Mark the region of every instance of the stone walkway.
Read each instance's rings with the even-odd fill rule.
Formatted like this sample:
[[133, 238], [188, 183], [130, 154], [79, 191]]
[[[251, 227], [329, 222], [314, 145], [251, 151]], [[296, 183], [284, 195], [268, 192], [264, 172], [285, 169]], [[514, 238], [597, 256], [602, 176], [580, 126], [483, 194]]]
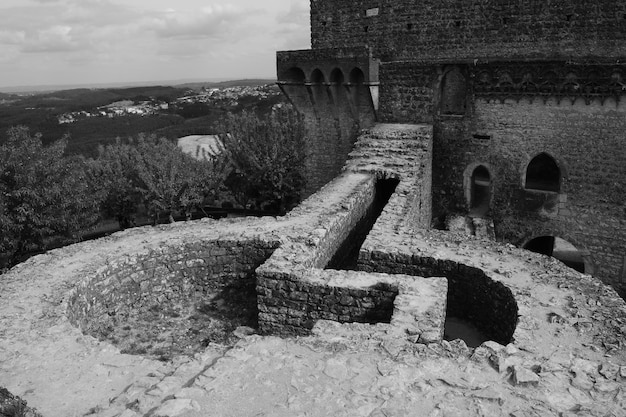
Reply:
[[623, 416], [626, 405], [624, 389], [626, 370], [605, 358], [595, 362], [578, 358], [575, 354], [537, 357], [512, 345], [504, 347], [490, 341], [472, 352], [460, 341], [429, 345], [410, 345], [388, 337], [373, 325], [341, 325], [323, 321], [316, 329], [318, 336], [298, 339], [283, 339], [272, 337], [248, 336], [232, 349], [224, 353], [210, 349], [195, 360], [184, 363], [170, 375], [141, 379], [113, 401], [110, 409], [95, 415], [103, 417], [174, 416], [372, 416], [528, 416]]

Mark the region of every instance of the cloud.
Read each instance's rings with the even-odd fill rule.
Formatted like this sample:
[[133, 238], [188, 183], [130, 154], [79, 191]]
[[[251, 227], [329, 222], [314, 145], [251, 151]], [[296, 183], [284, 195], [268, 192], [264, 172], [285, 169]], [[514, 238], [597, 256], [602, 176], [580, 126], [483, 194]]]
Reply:
[[281, 42], [279, 48], [284, 50], [301, 49], [305, 49], [310, 47], [310, 37], [309, 2], [305, 0], [292, 0], [288, 11], [277, 16], [276, 21], [277, 25], [274, 33]]
[[256, 12], [250, 9], [244, 10], [230, 5], [224, 6], [218, 5], [206, 7], [199, 11], [181, 11], [169, 10], [159, 15], [153, 16], [144, 27], [153, 30], [159, 38], [176, 39], [226, 39], [240, 28], [243, 24], [244, 20]]
[[74, 51], [84, 48], [83, 43], [72, 36], [72, 28], [68, 26], [54, 26], [28, 35], [22, 44], [22, 51], [27, 53], [48, 52], [63, 52]]
[[2, 71], [5, 79], [31, 79], [37, 74], [40, 79], [66, 78], [70, 82], [85, 79], [109, 79], [120, 77], [125, 79], [194, 77], [198, 74], [222, 77], [248, 73], [271, 74], [275, 69], [275, 50], [306, 48], [309, 43], [308, 0], [266, 0], [262, 3], [255, 0], [150, 0], [0, 0], [0, 49], [3, 53], [2, 62], [9, 52], [15, 64], [7, 72]]
[[290, 4], [289, 10], [285, 13], [278, 14], [277, 19], [277, 23], [282, 24], [286, 24], [309, 25], [309, 2], [305, 0], [292, 0]]

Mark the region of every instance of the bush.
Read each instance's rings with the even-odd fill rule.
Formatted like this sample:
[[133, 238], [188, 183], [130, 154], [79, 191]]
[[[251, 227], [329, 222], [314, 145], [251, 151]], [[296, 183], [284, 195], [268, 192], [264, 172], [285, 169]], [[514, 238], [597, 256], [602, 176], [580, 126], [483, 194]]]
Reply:
[[290, 106], [275, 107], [267, 119], [263, 120], [252, 113], [244, 112], [240, 115], [229, 115], [221, 125], [219, 136], [226, 155], [233, 168], [225, 183], [240, 204], [245, 208], [272, 211], [282, 215], [300, 201], [304, 183], [303, 165], [304, 159], [304, 127], [303, 118]]
[[94, 225], [99, 220], [99, 208], [103, 195], [93, 179], [90, 162], [80, 156], [64, 157], [66, 141], [60, 140], [48, 146], [44, 146], [39, 135], [32, 136], [26, 127], [8, 129], [8, 139], [0, 148], [0, 242], [0, 252], [9, 257], [9, 263], [14, 264], [26, 253], [44, 250], [53, 240], [67, 242], [75, 240], [79, 232]]
[[193, 211], [201, 208], [205, 199], [215, 196], [223, 181], [224, 164], [220, 158], [210, 159], [196, 159], [186, 154], [175, 144], [164, 138], [140, 135], [136, 140], [129, 140], [126, 144], [119, 141], [112, 145], [100, 148], [100, 174], [106, 186], [105, 210], [119, 220], [121, 228], [133, 225], [132, 217], [136, 212], [139, 205], [144, 205], [153, 218], [155, 223], [161, 214], [167, 215], [170, 222], [174, 222], [174, 215], [178, 213], [190, 218]]

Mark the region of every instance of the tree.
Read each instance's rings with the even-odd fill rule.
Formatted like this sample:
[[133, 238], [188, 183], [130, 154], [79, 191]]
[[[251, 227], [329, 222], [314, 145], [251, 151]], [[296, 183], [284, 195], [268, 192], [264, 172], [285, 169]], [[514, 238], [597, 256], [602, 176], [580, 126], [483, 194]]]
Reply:
[[124, 143], [118, 138], [114, 144], [99, 147], [99, 154], [97, 166], [98, 176], [106, 191], [103, 203], [103, 210], [106, 215], [115, 217], [122, 229], [135, 226], [135, 216], [142, 198], [138, 189], [138, 180], [136, 172], [136, 163], [139, 159], [136, 147], [129, 143]]
[[66, 243], [77, 239], [80, 232], [94, 225], [99, 220], [99, 210], [102, 194], [94, 182], [89, 162], [80, 156], [64, 157], [64, 152], [67, 141], [63, 139], [48, 146], [43, 146], [40, 135], [31, 135], [27, 127], [18, 127], [7, 130], [8, 139], [0, 148], [0, 232], [0, 253], [8, 255], [11, 264], [15, 264], [21, 257], [30, 252], [43, 250], [53, 241]]
[[220, 158], [195, 159], [185, 153], [173, 143], [164, 138], [158, 138], [154, 135], [148, 136], [141, 135], [135, 140], [131, 139], [125, 143], [118, 141], [114, 144], [101, 148], [99, 160], [104, 178], [108, 177], [108, 191], [105, 203], [106, 210], [118, 218], [121, 228], [132, 225], [132, 217], [141, 203], [146, 207], [156, 223], [160, 214], [165, 213], [171, 223], [176, 213], [183, 214], [189, 220], [193, 211], [201, 208], [206, 198], [217, 193], [223, 181], [223, 164]]
[[240, 204], [245, 208], [268, 210], [283, 214], [299, 202], [304, 185], [303, 165], [304, 159], [304, 127], [303, 118], [290, 106], [276, 106], [267, 119], [263, 120], [251, 113], [244, 112], [240, 115], [229, 115], [221, 125], [219, 137], [225, 153], [234, 168], [225, 183]]

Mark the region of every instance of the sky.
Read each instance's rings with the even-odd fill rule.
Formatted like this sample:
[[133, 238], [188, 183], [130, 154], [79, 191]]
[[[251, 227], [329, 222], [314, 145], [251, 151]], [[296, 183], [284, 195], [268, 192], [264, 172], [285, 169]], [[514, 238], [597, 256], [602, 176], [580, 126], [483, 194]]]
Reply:
[[53, 85], [91, 84], [169, 80], [206, 79], [274, 78], [276, 74], [275, 54], [279, 50], [309, 49], [310, 45], [309, 0], [0, 0], [0, 87]]

